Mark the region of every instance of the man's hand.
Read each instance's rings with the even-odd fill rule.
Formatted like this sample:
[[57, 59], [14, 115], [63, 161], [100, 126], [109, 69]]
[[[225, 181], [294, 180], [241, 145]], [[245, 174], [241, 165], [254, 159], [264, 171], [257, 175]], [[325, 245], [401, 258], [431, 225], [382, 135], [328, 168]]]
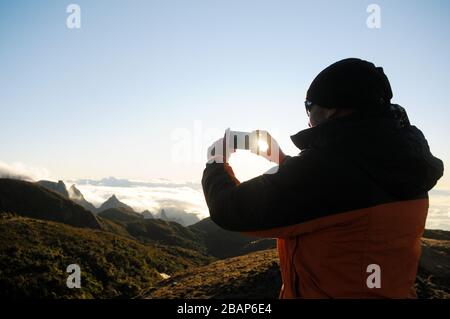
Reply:
[[250, 140], [251, 140], [250, 145], [250, 151], [255, 154], [263, 157], [270, 161], [275, 163], [279, 165], [283, 162], [286, 156], [282, 151], [278, 143], [267, 131], [261, 130], [251, 131]]
[[234, 148], [229, 148], [230, 142], [229, 144], [230, 135], [229, 133], [230, 129], [228, 128], [225, 132], [224, 137], [220, 139], [215, 142], [208, 148], [207, 155], [207, 161], [209, 164], [214, 162], [219, 163], [228, 163], [229, 161], [230, 155], [236, 151]]
[[[286, 157], [280, 148], [278, 143], [267, 131], [261, 130], [257, 130], [250, 133], [250, 151], [253, 153], [279, 165], [283, 162]], [[228, 163], [229, 161], [230, 155], [237, 151], [232, 147], [230, 147], [230, 129], [227, 129], [223, 138], [220, 139], [215, 142], [208, 148], [207, 155], [208, 163]]]

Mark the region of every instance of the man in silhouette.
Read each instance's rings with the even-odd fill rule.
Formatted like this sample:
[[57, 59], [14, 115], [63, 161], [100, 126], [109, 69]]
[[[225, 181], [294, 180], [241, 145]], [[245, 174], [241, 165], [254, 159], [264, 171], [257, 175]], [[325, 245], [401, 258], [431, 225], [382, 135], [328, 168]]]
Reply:
[[[222, 228], [255, 236], [276, 238], [283, 284], [280, 294], [281, 298], [415, 298], [414, 284], [421, 250], [421, 239], [428, 210], [428, 193], [443, 174], [443, 162], [431, 154], [427, 141], [419, 129], [411, 125], [403, 107], [391, 103], [392, 93], [388, 79], [381, 68], [369, 62], [353, 58], [336, 62], [319, 73], [308, 88], [305, 105], [310, 127], [292, 136], [292, 141], [301, 151], [298, 156], [285, 156], [281, 150], [273, 161], [280, 164], [276, 173], [263, 175], [242, 183], [236, 179], [228, 162], [230, 151], [223, 143], [225, 156], [210, 157], [203, 175], [202, 184], [211, 219]], [[272, 149], [279, 146], [272, 138]], [[268, 154], [258, 152], [269, 159]]]

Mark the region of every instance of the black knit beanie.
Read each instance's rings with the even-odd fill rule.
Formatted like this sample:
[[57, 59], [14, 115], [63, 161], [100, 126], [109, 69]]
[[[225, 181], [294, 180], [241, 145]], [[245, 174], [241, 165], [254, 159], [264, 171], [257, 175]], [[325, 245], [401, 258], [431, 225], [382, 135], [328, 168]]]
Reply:
[[393, 95], [389, 81], [382, 68], [376, 66], [370, 62], [355, 58], [350, 58], [336, 62], [320, 72], [311, 84], [308, 90], [306, 100], [315, 104], [327, 108], [336, 108], [360, 110], [366, 110], [388, 105]]

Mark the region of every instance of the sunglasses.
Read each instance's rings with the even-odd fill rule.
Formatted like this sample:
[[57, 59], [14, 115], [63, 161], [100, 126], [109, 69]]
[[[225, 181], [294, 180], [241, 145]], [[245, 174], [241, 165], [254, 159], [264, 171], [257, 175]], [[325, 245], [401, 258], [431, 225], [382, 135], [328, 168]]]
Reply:
[[312, 102], [307, 100], [306, 99], [304, 103], [307, 115], [309, 118], [313, 105], [315, 104]]

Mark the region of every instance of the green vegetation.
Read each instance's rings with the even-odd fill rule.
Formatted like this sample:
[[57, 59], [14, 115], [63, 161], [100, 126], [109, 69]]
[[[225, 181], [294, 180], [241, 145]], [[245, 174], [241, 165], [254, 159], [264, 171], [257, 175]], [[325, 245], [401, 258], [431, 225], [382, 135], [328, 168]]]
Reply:
[[128, 233], [137, 239], [145, 243], [162, 243], [168, 245], [182, 247], [199, 251], [205, 252], [206, 250], [201, 241], [201, 239], [198, 233], [175, 222], [171, 222], [158, 219], [146, 219], [148, 220], [137, 221], [127, 224], [126, 227]]
[[[180, 248], [144, 245], [132, 239], [102, 231], [78, 228], [58, 223], [27, 218], [3, 213], [0, 219], [0, 291], [0, 297], [20, 298], [129, 298], [139, 294], [161, 280], [160, 272], [172, 275], [183, 270], [210, 262], [211, 258], [196, 252]], [[81, 267], [82, 289], [69, 289], [66, 285], [66, 267], [70, 264], [77, 264]]]
[[189, 227], [185, 227], [176, 222], [166, 221], [159, 219], [144, 219], [123, 209], [111, 209], [100, 213], [97, 217], [103, 229], [119, 234], [131, 237], [143, 243], [150, 244], [161, 244], [191, 249], [208, 254], [217, 258], [227, 258], [242, 255], [256, 251], [275, 248], [275, 239], [262, 239], [243, 235], [239, 233], [227, 231], [218, 227], [209, 217]]
[[424, 234], [424, 238], [422, 238], [422, 253], [419, 266], [419, 270], [416, 282], [416, 287], [421, 298], [445, 298], [450, 299], [450, 232], [439, 230], [427, 230]]
[[133, 238], [145, 244], [160, 244], [192, 249], [204, 253], [206, 250], [197, 231], [192, 230], [183, 226], [178, 223], [159, 219], [144, 219], [140, 214], [121, 208], [115, 208], [106, 210], [98, 214], [99, 221], [102, 226], [102, 229]]
[[142, 297], [153, 299], [174, 299], [221, 298], [270, 299], [278, 298], [279, 291], [281, 286], [281, 278], [279, 269], [278, 256], [276, 250], [267, 250], [259, 252], [253, 253], [246, 255], [218, 261], [205, 266], [187, 270], [186, 272], [173, 277], [167, 280], [162, 281], [157, 285], [147, 291]]
[[142, 215], [131, 210], [129, 210], [125, 208], [120, 207], [118, 208], [110, 208], [103, 211], [97, 214], [97, 216], [114, 221], [119, 222], [130, 222], [143, 219]]

